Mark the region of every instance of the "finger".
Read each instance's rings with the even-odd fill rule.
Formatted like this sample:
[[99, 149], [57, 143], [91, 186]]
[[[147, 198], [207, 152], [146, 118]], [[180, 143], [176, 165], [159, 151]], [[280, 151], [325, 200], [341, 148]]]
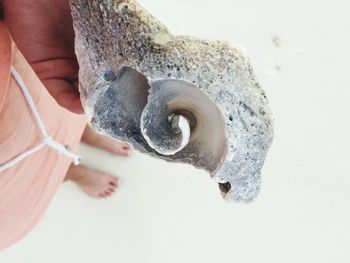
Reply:
[[73, 84], [70, 82], [66, 80], [58, 79], [46, 79], [48, 80], [43, 80], [43, 83], [51, 95], [57, 102], [59, 105], [69, 110], [74, 113], [80, 114], [84, 113], [80, 98], [80, 94], [78, 90], [74, 88]]

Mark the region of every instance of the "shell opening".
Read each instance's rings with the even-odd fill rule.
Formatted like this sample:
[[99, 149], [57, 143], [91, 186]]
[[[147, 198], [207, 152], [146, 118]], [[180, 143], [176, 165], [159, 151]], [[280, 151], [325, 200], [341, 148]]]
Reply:
[[167, 152], [163, 152], [163, 155], [173, 155], [182, 150], [187, 146], [190, 141], [191, 131], [190, 123], [187, 119], [187, 118], [182, 115], [173, 115], [168, 118], [170, 123], [171, 123], [172, 128], [175, 130], [176, 134], [180, 134], [181, 136], [181, 142], [178, 148], [172, 151]]
[[108, 79], [107, 86], [101, 92], [94, 105], [94, 114], [91, 122], [97, 130], [103, 130], [105, 134], [115, 139], [126, 141], [134, 145], [136, 149], [142, 152], [148, 152], [156, 156], [162, 155], [164, 159], [188, 163], [212, 173], [220, 166], [227, 154], [227, 138], [225, 134], [225, 123], [222, 113], [215, 103], [211, 101], [207, 95], [196, 86], [186, 81], [165, 79], [152, 82], [144, 75], [135, 69], [128, 67], [122, 67], [119, 71], [104, 73], [103, 78]]
[[225, 157], [227, 153], [227, 142], [225, 134], [225, 124], [222, 114], [214, 102], [212, 102], [207, 95], [196, 86], [191, 83], [180, 80], [168, 80], [158, 80], [150, 83], [150, 89], [147, 104], [142, 114], [141, 121], [142, 133], [149, 146], [161, 155], [172, 156], [171, 158], [185, 162], [191, 163], [198, 167], [204, 168], [210, 172], [214, 172]]

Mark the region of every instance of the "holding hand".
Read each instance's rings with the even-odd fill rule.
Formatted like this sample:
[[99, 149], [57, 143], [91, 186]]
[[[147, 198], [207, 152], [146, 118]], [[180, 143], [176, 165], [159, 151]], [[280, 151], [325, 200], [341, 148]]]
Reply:
[[78, 86], [78, 65], [74, 51], [74, 37], [73, 24], [70, 12], [69, 1], [65, 0], [3, 0], [2, 3], [5, 16], [5, 20], [16, 44], [50, 93], [60, 105], [75, 113], [83, 113]]

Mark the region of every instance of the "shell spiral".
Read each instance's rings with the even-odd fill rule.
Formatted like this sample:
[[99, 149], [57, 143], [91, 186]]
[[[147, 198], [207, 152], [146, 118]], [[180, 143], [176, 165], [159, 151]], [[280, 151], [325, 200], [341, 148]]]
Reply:
[[169, 33], [166, 27], [145, 10], [134, 0], [102, 0], [71, 0], [71, 5], [76, 36], [76, 51], [80, 67], [79, 78], [83, 104], [92, 125], [97, 131], [113, 138], [130, 142], [138, 150], [169, 161], [189, 163], [197, 167], [208, 171], [219, 184], [222, 193], [227, 201], [249, 201], [256, 197], [260, 189], [261, 169], [273, 137], [272, 118], [267, 99], [256, 78], [249, 61], [242, 50], [235, 46], [222, 41], [208, 41], [182, 36], [175, 36]]

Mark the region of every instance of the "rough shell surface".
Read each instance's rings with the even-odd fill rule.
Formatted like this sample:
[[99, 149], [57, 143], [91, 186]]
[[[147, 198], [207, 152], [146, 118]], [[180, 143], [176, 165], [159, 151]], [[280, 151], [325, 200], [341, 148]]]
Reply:
[[[185, 162], [208, 171], [214, 179], [221, 183], [220, 188], [226, 200], [241, 201], [249, 201], [256, 197], [260, 189], [262, 167], [273, 137], [272, 118], [266, 97], [258, 82], [247, 57], [241, 49], [229, 43], [218, 41], [207, 41], [184, 36], [174, 36], [156, 19], [145, 10], [134, 0], [71, 0], [71, 5], [76, 35], [76, 51], [80, 67], [80, 88], [84, 107], [92, 125], [98, 132], [106, 134], [110, 137], [131, 142], [136, 149], [170, 161]], [[161, 147], [178, 147], [180, 135], [173, 130], [168, 118], [172, 114], [186, 114], [191, 125], [191, 138], [189, 144], [182, 150], [171, 156], [161, 155]], [[149, 144], [150, 140], [154, 140], [154, 147]]]

